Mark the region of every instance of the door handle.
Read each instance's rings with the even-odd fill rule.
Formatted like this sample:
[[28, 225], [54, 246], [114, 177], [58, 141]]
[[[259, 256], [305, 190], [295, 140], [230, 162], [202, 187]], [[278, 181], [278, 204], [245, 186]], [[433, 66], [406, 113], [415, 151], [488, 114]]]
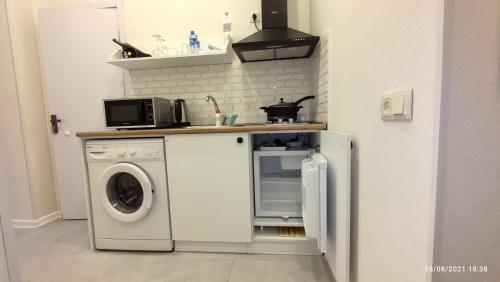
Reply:
[[51, 130], [53, 134], [58, 134], [59, 132], [58, 123], [61, 122], [61, 119], [59, 119], [58, 120], [57, 115], [54, 114], [50, 116]]

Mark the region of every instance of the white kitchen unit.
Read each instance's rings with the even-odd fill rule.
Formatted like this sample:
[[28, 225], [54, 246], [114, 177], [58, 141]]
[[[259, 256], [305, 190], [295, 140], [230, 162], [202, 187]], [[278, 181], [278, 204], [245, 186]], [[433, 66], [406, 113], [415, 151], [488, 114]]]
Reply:
[[[337, 282], [349, 282], [350, 222], [350, 173], [351, 141], [349, 136], [340, 133], [305, 129], [282, 130], [266, 130], [268, 126], [262, 126], [261, 131], [245, 131], [240, 128], [221, 128], [221, 133], [215, 128], [166, 129], [149, 131], [88, 132], [79, 135], [85, 138], [111, 138], [164, 137], [170, 209], [171, 229], [176, 251], [220, 252], [309, 255], [324, 255]], [[281, 152], [263, 151], [261, 143], [278, 139], [286, 140], [291, 145], [297, 138], [304, 142], [300, 148], [292, 146]], [[258, 158], [271, 157], [263, 166], [257, 163], [256, 172], [263, 177], [254, 183], [254, 153]], [[271, 212], [262, 216], [253, 209], [261, 198], [268, 201], [269, 207], [260, 206], [259, 210]], [[259, 196], [254, 197], [254, 184], [260, 187]], [[93, 221], [88, 222], [93, 237]], [[288, 205], [280, 205], [282, 198]], [[223, 132], [230, 129], [240, 132]]]
[[[318, 132], [301, 132], [307, 136], [309, 149], [304, 150], [280, 152], [276, 151], [256, 152], [254, 161], [267, 156], [266, 165], [252, 164], [253, 144], [259, 135], [267, 135], [268, 140], [284, 134], [265, 132], [254, 133], [206, 134], [178, 135], [166, 136], [167, 165], [171, 207], [172, 234], [178, 251], [193, 251], [316, 255], [324, 254], [337, 281], [349, 281], [350, 217], [350, 161], [351, 141], [349, 136], [333, 132], [322, 131]], [[254, 172], [252, 167], [265, 176], [251, 186]], [[262, 196], [267, 201], [268, 207], [257, 204]], [[254, 200], [253, 186], [260, 187]], [[318, 154], [311, 148], [319, 149]], [[285, 197], [284, 201], [280, 201], [279, 197]]]
[[[254, 163], [254, 172], [261, 176], [255, 179], [255, 186], [268, 191], [255, 198], [257, 212], [262, 195], [268, 194], [263, 200], [274, 200], [270, 207], [255, 214], [253, 243], [248, 246], [249, 252], [266, 253], [308, 254], [323, 253], [337, 281], [349, 282], [350, 222], [350, 173], [351, 141], [350, 136], [334, 132], [323, 131], [319, 132], [306, 133], [307, 137], [305, 141], [310, 148], [314, 148], [320, 152], [310, 154], [310, 157], [299, 162], [291, 157], [299, 158], [299, 154], [289, 151], [256, 151], [254, 161], [266, 155], [271, 157], [264, 166], [258, 163]], [[298, 200], [297, 195], [298, 186], [301, 190], [300, 203], [300, 212], [291, 200]], [[268, 134], [267, 140], [272, 140], [276, 137], [287, 138], [283, 133]], [[300, 185], [296, 183], [298, 164], [300, 162]], [[265, 176], [272, 176], [270, 183]], [[276, 186], [276, 183], [289, 184]], [[257, 142], [259, 135], [253, 139]], [[255, 144], [256, 150], [260, 145]]]
[[197, 242], [239, 243], [250, 243], [252, 239], [252, 226], [253, 210], [251, 206], [252, 198], [250, 145], [248, 133], [234, 133], [224, 134], [199, 134], [166, 136], [165, 140], [171, 215], [172, 233], [178, 251], [183, 248], [183, 241], [193, 244]]

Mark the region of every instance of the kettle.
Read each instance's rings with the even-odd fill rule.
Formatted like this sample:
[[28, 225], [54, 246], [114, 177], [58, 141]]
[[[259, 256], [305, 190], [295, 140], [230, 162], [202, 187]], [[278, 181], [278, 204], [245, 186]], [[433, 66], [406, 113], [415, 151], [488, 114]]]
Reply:
[[175, 125], [178, 126], [190, 126], [191, 124], [189, 120], [189, 116], [188, 115], [186, 101], [182, 99], [176, 99], [174, 102], [174, 111]]

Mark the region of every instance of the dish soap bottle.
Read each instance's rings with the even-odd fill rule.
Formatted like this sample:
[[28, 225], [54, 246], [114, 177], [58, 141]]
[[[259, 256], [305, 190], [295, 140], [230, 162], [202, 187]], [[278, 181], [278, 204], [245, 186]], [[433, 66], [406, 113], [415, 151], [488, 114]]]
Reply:
[[221, 114], [219, 109], [217, 109], [215, 115], [215, 126], [222, 126], [223, 124], [223, 120], [222, 120], [223, 118]]

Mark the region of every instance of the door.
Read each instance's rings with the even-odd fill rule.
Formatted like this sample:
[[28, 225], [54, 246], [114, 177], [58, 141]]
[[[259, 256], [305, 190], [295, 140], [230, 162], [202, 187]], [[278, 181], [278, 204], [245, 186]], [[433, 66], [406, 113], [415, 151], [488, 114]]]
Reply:
[[112, 217], [118, 221], [123, 222], [134, 222], [146, 217], [152, 206], [154, 189], [153, 184], [148, 175], [139, 167], [133, 164], [127, 163], [118, 163], [110, 167], [103, 172], [99, 186], [101, 203], [105, 211]]
[[108, 3], [100, 4], [40, 9], [38, 14], [40, 43], [49, 114], [57, 116], [52, 118], [54, 126], [58, 126], [58, 133], [54, 130], [52, 136], [52, 141], [62, 217], [66, 219], [81, 219], [86, 218], [83, 174], [82, 165], [83, 161], [81, 145], [75, 134], [76, 131], [94, 130], [104, 129], [104, 113], [102, 99], [124, 97], [123, 75], [122, 70], [106, 63], [108, 57], [117, 47], [110, 39], [119, 37], [118, 30], [118, 18], [116, 4]]
[[322, 131], [320, 137], [320, 152], [327, 162], [326, 176], [327, 188], [327, 206], [326, 251], [325, 256], [332, 272], [337, 282], [346, 282], [350, 281], [350, 205], [350, 200], [351, 150], [351, 139], [349, 135], [335, 132]]
[[222, 242], [251, 242], [252, 230], [251, 165], [249, 139], [248, 133], [232, 133], [228, 134], [212, 134], [174, 135], [166, 137], [166, 150], [168, 182], [170, 199], [172, 234], [174, 240], [189, 241]]
[[301, 180], [302, 178], [302, 214], [305, 231], [307, 237], [316, 239], [317, 241], [318, 248], [322, 253], [326, 253], [327, 241], [327, 160], [320, 154], [314, 153], [311, 157], [302, 161]]

